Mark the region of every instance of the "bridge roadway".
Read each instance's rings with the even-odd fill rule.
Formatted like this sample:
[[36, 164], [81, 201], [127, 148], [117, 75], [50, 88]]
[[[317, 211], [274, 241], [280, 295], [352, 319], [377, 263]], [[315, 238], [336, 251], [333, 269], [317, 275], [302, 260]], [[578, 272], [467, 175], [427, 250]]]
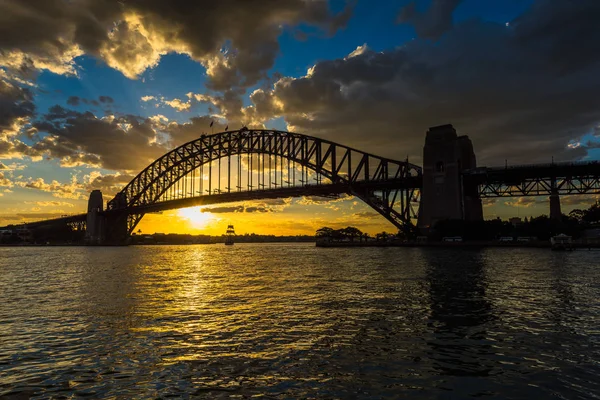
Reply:
[[[414, 188], [420, 187], [420, 177], [380, 181], [355, 182], [352, 186], [343, 183], [332, 184], [308, 185], [293, 187], [284, 187], [273, 189], [265, 189], [215, 194], [168, 200], [155, 203], [126, 208], [127, 214], [140, 214], [153, 213], [182, 208], [246, 201], [283, 198], [307, 196], [334, 197], [344, 194], [350, 195], [375, 190]], [[33, 222], [25, 224], [30, 228], [56, 224], [66, 224], [86, 221], [87, 214], [78, 214], [64, 217]], [[108, 216], [122, 213], [124, 209], [104, 210], [100, 215]]]
[[[271, 189], [266, 189], [215, 194], [163, 201], [151, 204], [141, 205], [127, 208], [128, 214], [140, 214], [164, 211], [173, 209], [233, 202], [259, 200], [307, 196], [330, 197], [336, 197], [342, 194], [351, 195], [376, 190], [415, 188], [420, 187], [420, 177], [414, 177], [407, 180], [406, 178], [396, 180], [357, 182], [351, 185], [344, 183], [331, 184], [309, 185]], [[104, 213], [118, 212], [123, 210], [108, 210]]]

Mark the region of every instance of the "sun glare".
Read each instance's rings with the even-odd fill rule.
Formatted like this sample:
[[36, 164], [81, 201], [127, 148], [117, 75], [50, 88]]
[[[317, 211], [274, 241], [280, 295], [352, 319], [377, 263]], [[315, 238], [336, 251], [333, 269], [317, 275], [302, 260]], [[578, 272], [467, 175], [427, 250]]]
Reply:
[[202, 212], [201, 207], [192, 207], [178, 210], [177, 213], [180, 218], [185, 219], [190, 223], [193, 228], [203, 228], [207, 226], [211, 222], [215, 219], [212, 213], [206, 212]]

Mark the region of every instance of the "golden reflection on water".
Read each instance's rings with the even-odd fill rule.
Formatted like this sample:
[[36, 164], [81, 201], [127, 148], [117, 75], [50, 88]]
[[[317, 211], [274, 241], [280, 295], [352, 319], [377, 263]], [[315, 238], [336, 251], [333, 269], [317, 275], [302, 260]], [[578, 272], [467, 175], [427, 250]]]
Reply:
[[594, 267], [595, 254], [583, 252], [559, 254], [541, 250], [504, 250], [458, 251], [387, 248], [343, 249], [319, 249], [308, 244], [240, 245], [229, 247], [218, 245], [111, 248], [0, 248], [0, 289], [6, 299], [0, 306], [0, 396], [11, 394], [23, 396], [82, 395], [97, 397], [125, 397], [204, 396], [209, 398], [266, 394], [271, 397], [437, 397], [451, 392], [457, 399], [495, 394], [546, 397], [558, 393], [570, 398], [600, 392], [596, 379], [600, 350], [597, 341], [600, 316], [598, 269]]

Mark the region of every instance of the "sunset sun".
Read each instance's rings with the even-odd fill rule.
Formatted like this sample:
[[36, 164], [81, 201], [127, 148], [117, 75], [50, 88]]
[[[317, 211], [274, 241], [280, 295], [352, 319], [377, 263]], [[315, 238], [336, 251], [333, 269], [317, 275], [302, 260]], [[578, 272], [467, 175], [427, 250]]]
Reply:
[[209, 212], [203, 212], [201, 207], [193, 207], [189, 208], [179, 209], [176, 214], [182, 219], [186, 220], [190, 223], [191, 227], [197, 229], [204, 228], [212, 222], [216, 220], [213, 214]]

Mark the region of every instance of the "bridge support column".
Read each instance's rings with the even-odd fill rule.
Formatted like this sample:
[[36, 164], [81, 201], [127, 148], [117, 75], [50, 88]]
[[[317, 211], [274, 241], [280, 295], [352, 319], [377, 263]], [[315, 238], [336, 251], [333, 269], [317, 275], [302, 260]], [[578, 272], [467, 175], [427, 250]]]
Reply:
[[558, 193], [558, 191], [553, 189], [551, 194], [549, 198], [550, 204], [550, 219], [552, 220], [556, 220], [558, 221], [562, 219], [562, 214], [561, 210], [560, 197]]
[[448, 219], [473, 220], [483, 220], [483, 214], [481, 201], [478, 196], [478, 190], [476, 186], [465, 186], [463, 181], [461, 172], [466, 169], [476, 168], [476, 159], [471, 141], [467, 136], [458, 136], [452, 125], [444, 125], [428, 129], [423, 154], [423, 182], [418, 227], [425, 232], [434, 227], [438, 221]]
[[104, 240], [106, 224], [105, 218], [102, 214], [103, 210], [103, 201], [102, 192], [99, 190], [95, 190], [91, 192], [88, 202], [88, 209], [86, 223], [86, 227], [85, 240], [86, 244], [94, 245], [101, 244]]

